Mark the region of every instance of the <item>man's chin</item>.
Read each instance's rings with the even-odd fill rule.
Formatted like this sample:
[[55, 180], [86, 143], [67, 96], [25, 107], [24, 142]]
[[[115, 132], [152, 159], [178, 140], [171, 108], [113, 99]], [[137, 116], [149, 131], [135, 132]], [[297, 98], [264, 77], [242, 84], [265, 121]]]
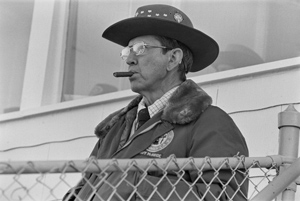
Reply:
[[130, 82], [131, 86], [131, 90], [136, 93], [139, 93], [141, 90], [141, 86], [138, 86], [137, 83], [133, 82]]
[[136, 93], [140, 93], [139, 92], [138, 88], [131, 85], [131, 90]]

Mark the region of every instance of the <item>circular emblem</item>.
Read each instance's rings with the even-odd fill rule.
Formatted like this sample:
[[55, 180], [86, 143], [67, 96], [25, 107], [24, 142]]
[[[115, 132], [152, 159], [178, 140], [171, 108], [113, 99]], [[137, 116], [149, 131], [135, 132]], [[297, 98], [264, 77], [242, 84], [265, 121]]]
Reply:
[[179, 13], [175, 13], [174, 15], [174, 19], [179, 23], [181, 23], [183, 20], [183, 18], [181, 14]]
[[157, 139], [155, 141], [147, 150], [147, 151], [152, 152], [157, 152], [165, 148], [170, 144], [174, 137], [174, 133], [175, 132], [171, 131], [169, 132]]

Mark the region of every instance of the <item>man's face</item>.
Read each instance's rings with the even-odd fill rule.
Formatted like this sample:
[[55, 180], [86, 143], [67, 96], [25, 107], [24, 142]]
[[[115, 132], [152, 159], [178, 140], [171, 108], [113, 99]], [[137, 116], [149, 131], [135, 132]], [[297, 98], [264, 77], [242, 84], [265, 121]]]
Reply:
[[[167, 74], [167, 70], [166, 70], [168, 63], [169, 59], [169, 55], [162, 52], [162, 48], [158, 48], [146, 47], [144, 53], [140, 55], [136, 55], [135, 53], [131, 51], [126, 61], [128, 65], [128, 70], [136, 73], [129, 78], [131, 85], [132, 91], [139, 93], [143, 95], [150, 93], [155, 93], [162, 89], [162, 85], [165, 78]], [[152, 36], [141, 36], [131, 40], [128, 45], [130, 47], [138, 42], [143, 42], [148, 45], [155, 46], [161, 46], [160, 42]]]

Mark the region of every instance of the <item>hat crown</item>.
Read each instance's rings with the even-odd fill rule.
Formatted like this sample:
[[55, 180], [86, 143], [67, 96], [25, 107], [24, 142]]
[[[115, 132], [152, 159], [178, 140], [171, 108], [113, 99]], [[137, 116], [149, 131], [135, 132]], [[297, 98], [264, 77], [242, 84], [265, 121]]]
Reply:
[[163, 20], [167, 20], [172, 22], [177, 23], [193, 28], [193, 25], [191, 21], [185, 13], [174, 7], [168, 5], [156, 4], [155, 5], [151, 5], [143, 6], [137, 9], [135, 16], [136, 17], [145, 17], [158, 18]]

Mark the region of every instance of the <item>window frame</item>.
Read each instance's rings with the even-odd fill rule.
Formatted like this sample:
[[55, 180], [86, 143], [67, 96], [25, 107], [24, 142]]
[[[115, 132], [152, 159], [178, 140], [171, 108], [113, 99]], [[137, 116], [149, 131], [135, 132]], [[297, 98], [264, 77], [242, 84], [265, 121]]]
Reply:
[[26, 68], [24, 78], [22, 93], [20, 108], [20, 111], [40, 107], [44, 105], [58, 103], [60, 100], [62, 88], [62, 82], [65, 53], [68, 13], [70, 0], [60, 1], [51, 0], [47, 1], [39, 0], [35, 0], [34, 5], [28, 51], [27, 56]]

